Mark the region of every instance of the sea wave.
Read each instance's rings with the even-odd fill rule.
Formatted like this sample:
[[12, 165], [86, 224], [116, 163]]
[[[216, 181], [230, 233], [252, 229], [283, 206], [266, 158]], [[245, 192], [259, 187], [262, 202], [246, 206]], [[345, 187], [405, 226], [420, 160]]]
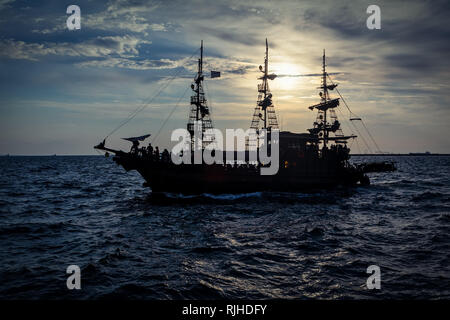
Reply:
[[[143, 179], [135, 172], [126, 173], [111, 160], [103, 157], [11, 157], [0, 158], [0, 259], [2, 263], [0, 270], [0, 299], [259, 299], [278, 298], [301, 299], [436, 299], [449, 297], [450, 225], [450, 157], [393, 157], [399, 169], [393, 173], [372, 173], [370, 186], [298, 193], [280, 192], [262, 192], [217, 195], [213, 194], [185, 195], [166, 193], [157, 194], [142, 186]], [[83, 290], [77, 292], [66, 290], [66, 267], [73, 264], [80, 266]], [[380, 265], [382, 276], [382, 292], [365, 289], [368, 265]]]

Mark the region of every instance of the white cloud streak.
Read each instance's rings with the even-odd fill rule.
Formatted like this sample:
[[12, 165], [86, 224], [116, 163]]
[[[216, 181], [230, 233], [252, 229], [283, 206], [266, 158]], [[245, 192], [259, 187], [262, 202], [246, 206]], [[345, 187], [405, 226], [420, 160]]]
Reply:
[[29, 43], [22, 41], [17, 41], [10, 39], [0, 41], [0, 57], [4, 57], [12, 59], [21, 59], [35, 61], [44, 56], [50, 55], [80, 57], [103, 57], [113, 55], [117, 55], [121, 57], [132, 57], [139, 54], [138, 47], [143, 44], [150, 44], [150, 41], [141, 40], [135, 37], [129, 36], [109, 36], [99, 37], [78, 43], [70, 43], [66, 42], [58, 43], [51, 42], [45, 43]]

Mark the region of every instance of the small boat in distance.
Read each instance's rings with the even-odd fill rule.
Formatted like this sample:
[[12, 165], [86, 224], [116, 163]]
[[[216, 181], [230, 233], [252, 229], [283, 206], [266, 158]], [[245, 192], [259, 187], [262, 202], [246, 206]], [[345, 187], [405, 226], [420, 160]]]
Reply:
[[428, 156], [433, 155], [428, 151], [422, 153], [421, 152], [409, 153], [409, 155], [420, 156]]

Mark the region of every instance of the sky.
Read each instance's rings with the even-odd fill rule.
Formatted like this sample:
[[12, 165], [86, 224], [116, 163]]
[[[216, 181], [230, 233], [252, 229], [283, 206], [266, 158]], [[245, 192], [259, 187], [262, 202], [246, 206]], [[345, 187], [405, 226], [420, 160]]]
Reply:
[[[395, 153], [424, 152], [450, 153], [449, 133], [450, 25], [448, 21], [450, 6], [448, 1], [246, 1], [181, 1], [175, 0], [153, 1], [127, 0], [93, 1], [38, 1], [0, 0], [0, 154], [40, 155], [51, 154], [97, 154], [93, 147], [101, 141], [133, 111], [151, 101], [135, 118], [107, 138], [107, 146], [126, 149], [131, 146], [120, 138], [151, 133], [150, 141], [162, 148], [170, 146], [170, 133], [177, 128], [185, 128], [189, 112], [190, 85], [195, 74], [200, 40], [204, 41], [205, 71], [220, 70], [222, 77], [205, 80], [208, 101], [211, 107], [214, 126], [222, 130], [226, 128], [249, 128], [257, 98], [258, 66], [264, 62], [265, 38], [269, 41], [269, 71], [280, 76], [269, 83], [282, 131], [303, 132], [312, 127], [316, 114], [307, 107], [319, 102], [318, 88], [320, 78], [313, 75], [321, 72], [322, 51], [326, 49], [328, 70], [354, 114], [361, 117], [382, 151]], [[360, 124], [350, 125], [348, 111], [342, 103], [338, 114], [345, 134], [361, 134], [369, 146], [360, 138], [351, 144], [352, 153], [369, 152], [375, 149]], [[366, 25], [367, 7], [372, 4], [379, 5], [381, 12], [381, 29], [369, 30]], [[67, 6], [77, 4], [81, 10], [81, 29], [72, 31], [67, 28]], [[161, 94], [152, 99], [163, 88]]]

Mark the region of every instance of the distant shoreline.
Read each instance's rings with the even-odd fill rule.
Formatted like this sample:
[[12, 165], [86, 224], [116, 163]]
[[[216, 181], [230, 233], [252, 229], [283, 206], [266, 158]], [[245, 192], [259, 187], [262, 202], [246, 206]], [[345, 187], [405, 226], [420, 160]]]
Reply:
[[[440, 156], [450, 156], [450, 154], [444, 153], [431, 153], [427, 154], [417, 153], [401, 153], [397, 154], [391, 153], [393, 154], [350, 154], [350, 156], [409, 156], [414, 157], [421, 156], [419, 157]], [[88, 156], [97, 157], [104, 157], [104, 155], [97, 155], [93, 154], [89, 155], [54, 155], [56, 154], [50, 155], [20, 155], [2, 154], [4, 155], [0, 155], [0, 157], [4, 158], [11, 157], [84, 157]]]
[[423, 153], [405, 153], [395, 154], [391, 153], [393, 154], [349, 154], [352, 156], [419, 156], [423, 157], [434, 156], [450, 156], [450, 154], [442, 153], [431, 153], [427, 154]]

